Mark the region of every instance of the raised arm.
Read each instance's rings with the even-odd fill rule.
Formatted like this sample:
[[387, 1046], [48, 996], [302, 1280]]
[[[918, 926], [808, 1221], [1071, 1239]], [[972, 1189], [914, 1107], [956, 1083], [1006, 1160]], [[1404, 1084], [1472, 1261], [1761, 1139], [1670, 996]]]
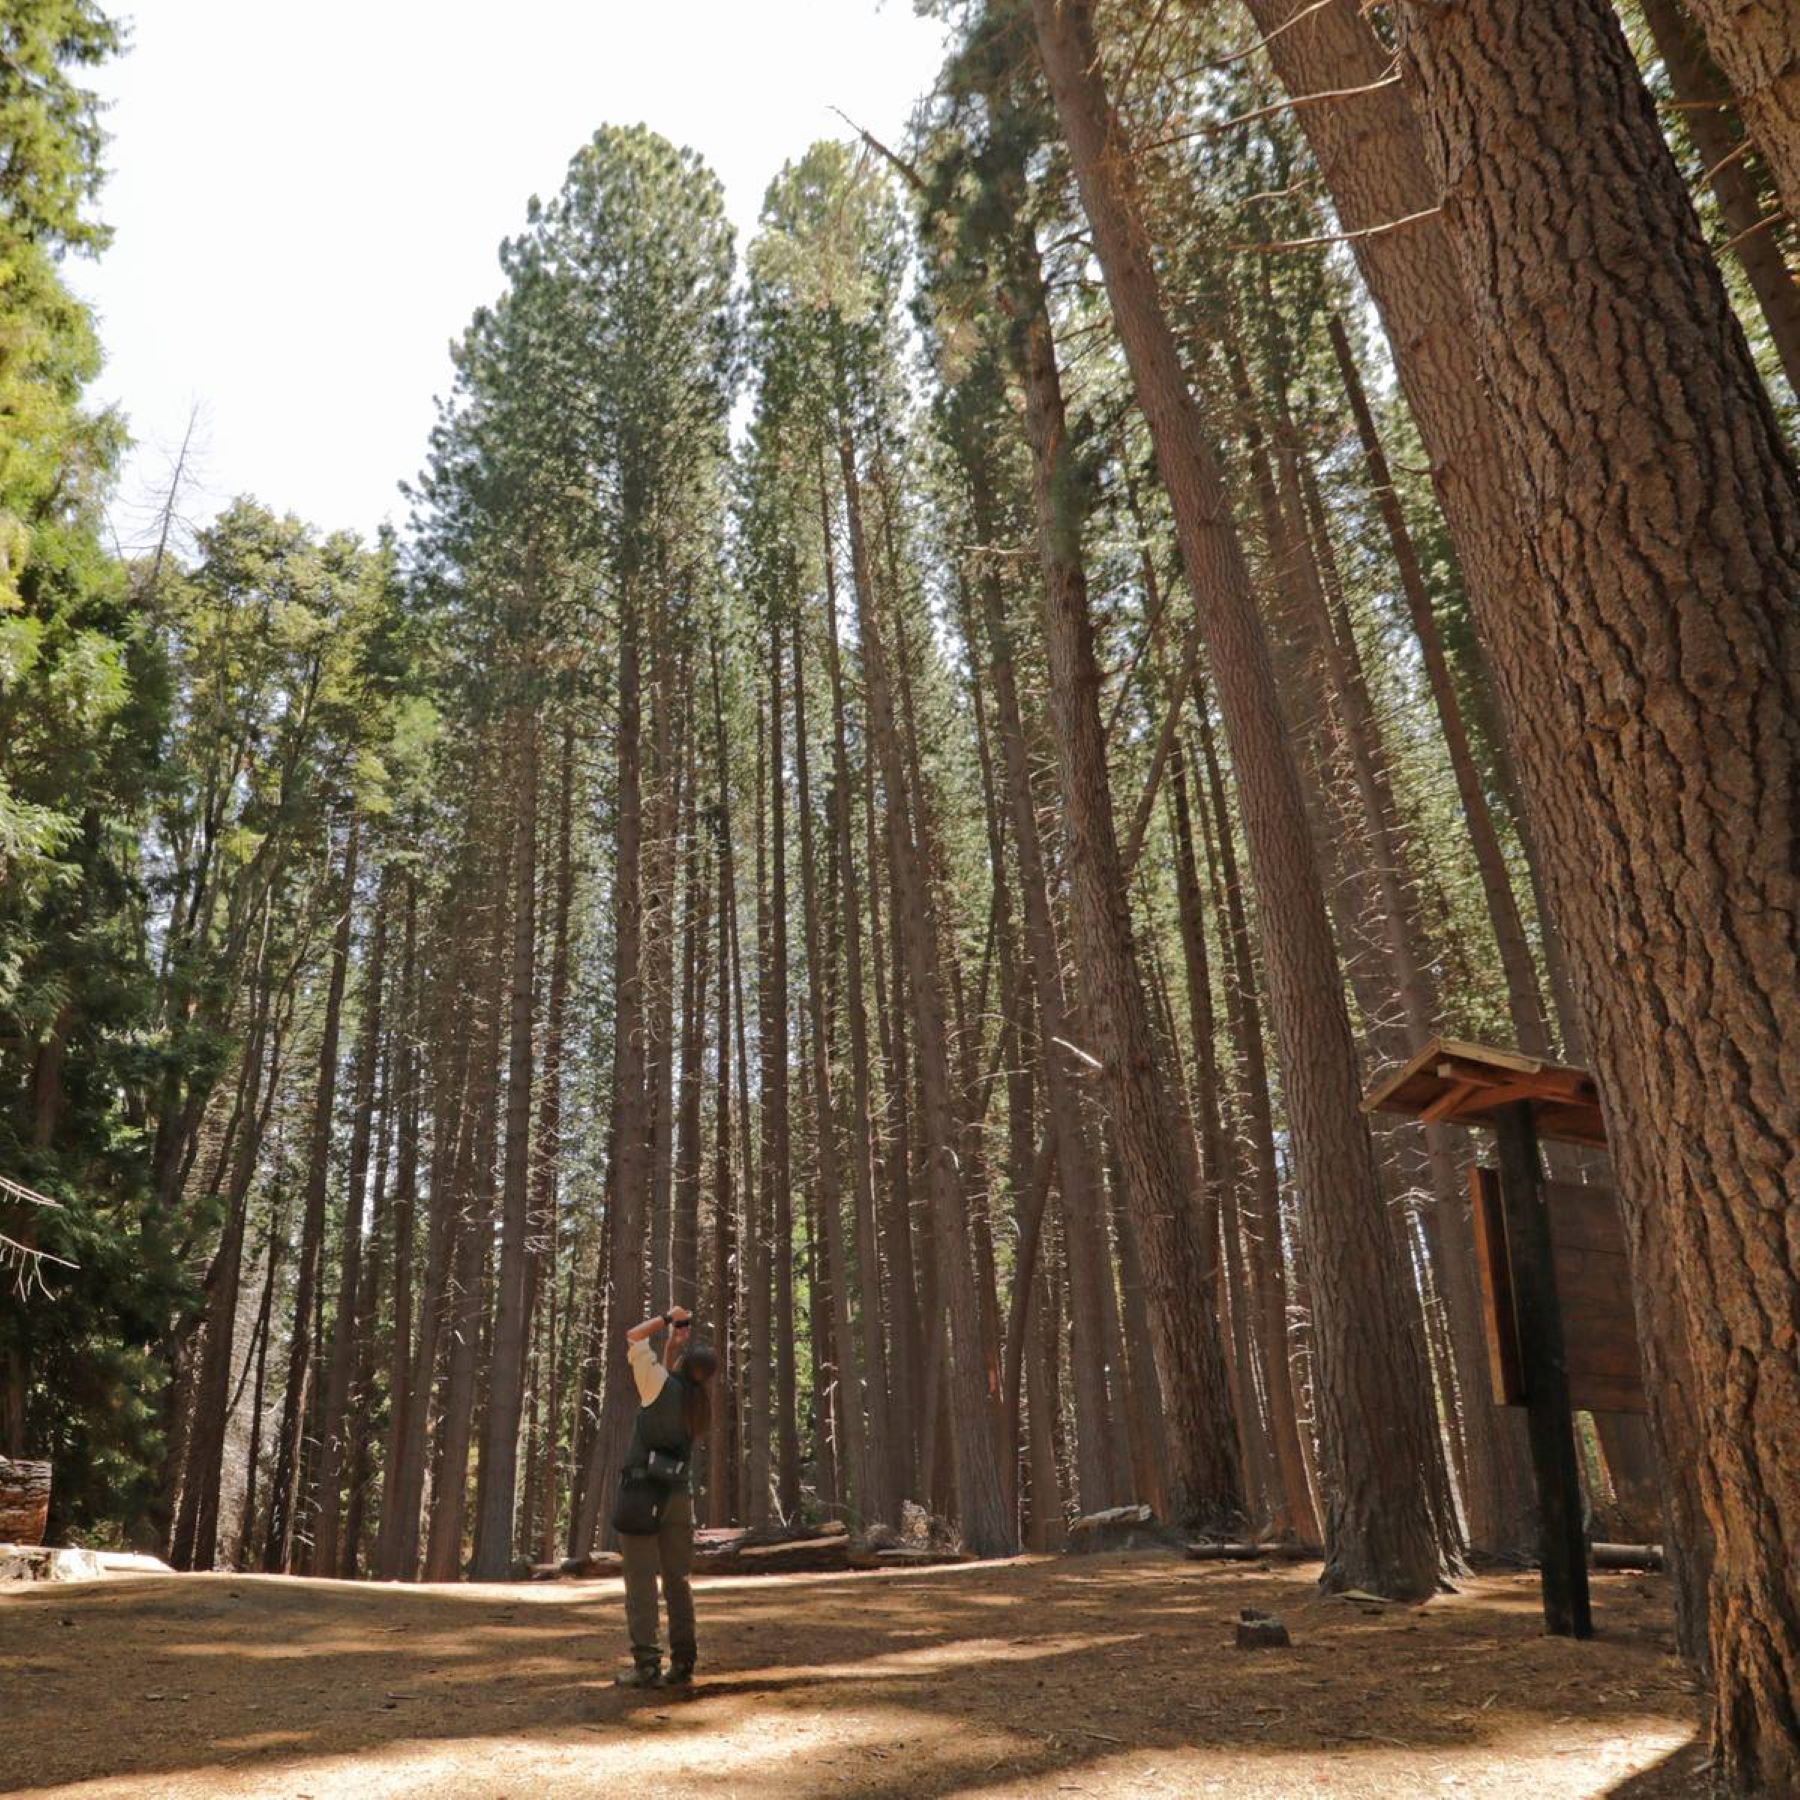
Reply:
[[[672, 1306], [666, 1313], [651, 1316], [627, 1331], [628, 1360], [632, 1366], [641, 1403], [647, 1404], [656, 1397], [664, 1382], [666, 1369], [673, 1368], [687, 1345], [692, 1323], [692, 1313], [685, 1307]], [[671, 1328], [660, 1365], [647, 1341], [666, 1325]]]

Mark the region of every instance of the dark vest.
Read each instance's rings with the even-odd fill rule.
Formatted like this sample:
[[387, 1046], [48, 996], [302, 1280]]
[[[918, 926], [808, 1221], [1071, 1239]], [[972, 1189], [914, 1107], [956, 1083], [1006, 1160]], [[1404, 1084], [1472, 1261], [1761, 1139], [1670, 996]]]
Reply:
[[[627, 1473], [645, 1468], [651, 1450], [657, 1450], [691, 1464], [693, 1441], [684, 1424], [682, 1406], [687, 1387], [686, 1379], [678, 1373], [670, 1371], [657, 1397], [639, 1408], [636, 1416], [631, 1446], [626, 1462]], [[685, 1478], [674, 1486], [677, 1491], [689, 1491], [689, 1481]]]

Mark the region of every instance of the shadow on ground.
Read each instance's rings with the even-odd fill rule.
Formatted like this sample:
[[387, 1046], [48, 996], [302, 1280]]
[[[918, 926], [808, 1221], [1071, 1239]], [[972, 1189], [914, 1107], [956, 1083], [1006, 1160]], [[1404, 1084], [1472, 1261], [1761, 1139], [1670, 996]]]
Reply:
[[[149, 1578], [14, 1592], [0, 1602], [0, 1694], [30, 1696], [0, 1735], [0, 1792], [14, 1795], [191, 1796], [599, 1795], [647, 1782], [700, 1795], [908, 1797], [1085, 1794], [1606, 1795], [1645, 1800], [1699, 1792], [1696, 1700], [1671, 1652], [1666, 1594], [1659, 1579], [1611, 1578], [1599, 1583], [1594, 1643], [1544, 1639], [1532, 1577], [1485, 1577], [1420, 1610], [1318, 1598], [1312, 1568], [1205, 1567], [1158, 1555], [701, 1584], [702, 1676], [694, 1690], [637, 1695], [609, 1686], [624, 1650], [618, 1583], [412, 1588], [217, 1575]], [[1292, 1650], [1245, 1653], [1232, 1647], [1233, 1621], [1246, 1604], [1283, 1613], [1295, 1637]]]

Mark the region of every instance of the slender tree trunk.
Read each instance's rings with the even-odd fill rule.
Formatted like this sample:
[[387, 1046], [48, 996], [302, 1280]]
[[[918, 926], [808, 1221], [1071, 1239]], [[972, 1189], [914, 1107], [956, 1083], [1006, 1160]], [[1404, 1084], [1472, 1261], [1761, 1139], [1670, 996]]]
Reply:
[[1211, 1287], [1212, 1260], [1204, 1239], [1193, 1151], [1162, 1082], [1132, 937], [1127, 880], [1115, 830], [1098, 698], [1100, 675], [1094, 647], [1060, 380], [1035, 245], [1022, 244], [1017, 257], [1014, 361], [1025, 387], [1050, 671], [1051, 704], [1068, 838], [1073, 920], [1088, 1021], [1099, 1045], [1125, 1187], [1125, 1200], [1147, 1273], [1152, 1347], [1170, 1432], [1173, 1517], [1184, 1523], [1221, 1527], [1242, 1511], [1242, 1489], [1228, 1384]]
[[350, 953], [360, 822], [353, 813], [348, 826], [339, 885], [341, 910], [334, 940], [315, 1092], [301, 1240], [295, 1286], [294, 1321], [272, 1487], [270, 1522], [265, 1551], [265, 1569], [285, 1573], [295, 1565], [305, 1428], [313, 1377], [313, 1321], [323, 1243], [342, 1006]]
[[[1098, 1160], [1079, 1086], [1070, 1068], [1072, 1034], [1063, 987], [1063, 963], [1051, 907], [1025, 728], [1017, 690], [1012, 639], [997, 564], [989, 554], [978, 579], [986, 630], [1032, 981], [1039, 1019], [1043, 1077], [1071, 1253], [1071, 1384], [1076, 1421], [1077, 1490], [1082, 1511], [1099, 1511], [1121, 1498], [1121, 1451], [1106, 1373], [1115, 1347], [1104, 1338], [1100, 1284], [1112, 1277], [1103, 1226], [1104, 1201]], [[997, 550], [984, 468], [973, 496], [977, 536], [984, 549]]]
[[[778, 1134], [774, 1103], [778, 1087], [785, 1108], [785, 994], [777, 994], [772, 977], [774, 955], [768, 881], [767, 780], [767, 720], [758, 709], [755, 820], [756, 849], [757, 1009], [759, 1068], [759, 1153], [754, 1184], [746, 1173], [745, 1235], [747, 1252], [743, 1274], [747, 1285], [744, 1325], [748, 1363], [746, 1441], [747, 1517], [753, 1528], [766, 1528], [776, 1518], [774, 1424], [776, 1379], [771, 1304], [772, 1261], [771, 1226], [776, 1181], [774, 1158], [778, 1135], [785, 1150], [785, 1119]], [[775, 1074], [775, 1046], [779, 1035], [784, 1053], [781, 1076]], [[782, 1329], [791, 1331], [795, 1322], [789, 1314]]]
[[1529, 1055], [1549, 1058], [1551, 1046], [1542, 997], [1516, 897], [1464, 721], [1430, 597], [1350, 344], [1340, 319], [1334, 314], [1328, 320], [1328, 330], [1365, 459], [1370, 488], [1386, 527], [1469, 836], [1506, 983], [1510, 1013], [1520, 1049]]
[[767, 1150], [771, 1204], [766, 1220], [772, 1233], [771, 1254], [773, 1276], [776, 1468], [778, 1501], [784, 1518], [797, 1518], [800, 1504], [800, 1465], [793, 1270], [792, 1164], [789, 1096], [788, 959], [785, 738], [781, 630], [771, 626], [768, 664], [770, 689], [770, 794], [771, 934], [770, 989], [774, 1006], [765, 1022], [770, 1030], [768, 1106], [772, 1129]]
[[611, 1340], [646, 1314], [644, 1243], [650, 1222], [649, 1109], [645, 1062], [645, 1000], [643, 976], [643, 826], [640, 647], [640, 608], [637, 576], [629, 573], [620, 590], [615, 873], [615, 1000], [612, 1203], [607, 1220], [611, 1298], [608, 1316], [616, 1329], [601, 1345], [601, 1394], [599, 1418], [589, 1452], [573, 1539], [579, 1555], [592, 1549], [626, 1449], [634, 1408], [621, 1344]]
[[265, 974], [254, 1026], [245, 1057], [249, 1086], [245, 1111], [251, 1116], [237, 1138], [226, 1196], [226, 1228], [206, 1280], [206, 1307], [200, 1366], [195, 1382], [180, 1498], [170, 1550], [171, 1561], [177, 1568], [207, 1570], [214, 1566], [217, 1554], [221, 1477], [229, 1413], [230, 1376], [240, 1292], [249, 1196], [261, 1147], [279, 1086], [282, 1047], [279, 1030], [270, 1023], [274, 999]]
[[[435, 1473], [425, 1555], [425, 1578], [436, 1583], [457, 1579], [463, 1568], [469, 1463], [481, 1386], [480, 1369], [494, 1222], [494, 1173], [499, 1099], [498, 1084], [502, 1013], [507, 991], [509, 889], [515, 833], [502, 825], [488, 857], [484, 887], [489, 901], [482, 927], [484, 941], [470, 992], [474, 1001], [473, 1041], [459, 1137], [455, 1185], [458, 1202], [448, 1298], [448, 1346], [439, 1407]], [[501, 791], [510, 787], [510, 757], [502, 770]]]
[[[1800, 1553], [1800, 1370], [1786, 1341], [1800, 1296], [1800, 1261], [1783, 1223], [1800, 1154], [1797, 789], [1800, 784], [1800, 482], [1616, 20], [1600, 0], [1581, 0], [1522, 22], [1487, 3], [1437, 13], [1404, 9], [1400, 54], [1421, 113], [1530, 537], [1554, 605], [1529, 607], [1560, 678], [1556, 725], [1580, 754], [1532, 798], [1561, 846], [1589, 846], [1559, 892], [1582, 1016], [1607, 1106], [1654, 1383], [1684, 1335], [1702, 1432], [1694, 1447], [1701, 1495], [1715, 1535], [1710, 1614], [1719, 1743], [1727, 1775], [1747, 1792], [1800, 1785], [1800, 1601], [1790, 1576]], [[1646, 1292], [1670, 1276], [1676, 1317]], [[1610, 97], [1598, 131], [1589, 102]]]
[[[677, 1100], [677, 1143], [671, 1250], [672, 1301], [693, 1309], [699, 1308], [699, 1225], [702, 1176], [702, 1095], [710, 966], [710, 888], [702, 847], [698, 793], [697, 729], [689, 725], [684, 834], [686, 839], [682, 990], [683, 994], [681, 1062]], [[691, 713], [694, 699], [690, 684], [684, 702]]]
[[922, 1325], [920, 1273], [912, 1238], [911, 1127], [902, 951], [896, 935], [890, 965], [881, 932], [881, 894], [884, 865], [878, 844], [874, 754], [866, 747], [863, 762], [863, 796], [872, 966], [886, 1110], [892, 1120], [884, 1160], [880, 1227], [888, 1276], [889, 1315], [894, 1341], [892, 1361], [895, 1475], [895, 1494], [929, 1500], [928, 1483], [921, 1483], [929, 1427], [924, 1416], [926, 1350]]
[[502, 1580], [510, 1574], [516, 1540], [519, 1432], [523, 1414], [530, 1321], [531, 1211], [531, 1119], [534, 1064], [533, 1028], [537, 942], [536, 883], [538, 854], [539, 720], [529, 703], [516, 710], [517, 767], [513, 783], [514, 819], [505, 1145], [502, 1184], [497, 1298], [480, 1449], [482, 1472], [481, 1503], [476, 1521], [471, 1573], [477, 1580]]
[[347, 1174], [337, 1312], [327, 1368], [321, 1417], [316, 1520], [310, 1568], [313, 1575], [335, 1576], [340, 1562], [341, 1489], [347, 1462], [346, 1428], [357, 1345], [356, 1323], [361, 1307], [367, 1197], [365, 1192], [381, 1042], [386, 954], [388, 882], [384, 874], [377, 900], [372, 944], [362, 999], [362, 1017], [354, 1080], [352, 1136]]
[[1196, 687], [1194, 698], [1205, 760], [1206, 800], [1200, 809], [1204, 834], [1209, 810], [1217, 837], [1208, 836], [1209, 864], [1216, 849], [1231, 970], [1225, 984], [1227, 1020], [1236, 1050], [1245, 1121], [1251, 1151], [1249, 1211], [1244, 1237], [1249, 1278], [1256, 1295], [1256, 1326], [1286, 1504], [1292, 1515], [1292, 1530], [1301, 1542], [1320, 1542], [1319, 1514], [1313, 1493], [1310, 1441], [1302, 1429], [1292, 1375], [1293, 1353], [1288, 1325], [1288, 1289], [1281, 1217], [1280, 1170], [1254, 960], [1230, 820], [1204, 697]]
[[570, 974], [570, 927], [574, 890], [574, 811], [576, 756], [574, 714], [565, 717], [561, 746], [552, 942], [532, 1197], [533, 1228], [537, 1239], [535, 1284], [546, 1308], [544, 1362], [544, 1432], [541, 1475], [542, 1507], [540, 1554], [546, 1563], [555, 1559], [559, 1502], [560, 1409], [556, 1284], [561, 1232], [559, 1189], [563, 1110], [562, 1090]]
[[[795, 760], [800, 832], [801, 875], [811, 1035], [813, 1125], [819, 1172], [818, 1208], [825, 1249], [825, 1279], [831, 1295], [829, 1348], [835, 1368], [839, 1419], [852, 1520], [886, 1517], [883, 1471], [872, 1455], [865, 1426], [861, 1376], [848, 1282], [848, 1259], [843, 1230], [843, 1197], [830, 1065], [831, 1027], [818, 903], [805, 707], [805, 673], [800, 625], [796, 619], [793, 634], [793, 676], [795, 703]], [[828, 1346], [815, 1338], [815, 1369]]]
[[999, 1457], [999, 1394], [991, 1390], [982, 1351], [981, 1305], [954, 1156], [959, 1137], [951, 1096], [944, 987], [937, 924], [923, 852], [906, 818], [906, 788], [886, 651], [882, 642], [861, 514], [860, 481], [851, 429], [840, 393], [840, 457], [872, 732], [887, 794], [890, 855], [902, 901], [894, 926], [905, 950], [919, 1061], [939, 1296], [951, 1332], [950, 1422], [963, 1534], [977, 1555], [1010, 1555], [1017, 1547], [1016, 1523], [1007, 1508]]
[[719, 1405], [709, 1441], [708, 1520], [719, 1525], [736, 1516], [736, 1307], [736, 1253], [733, 1211], [732, 1147], [733, 936], [731, 926], [734, 903], [729, 818], [727, 745], [715, 650], [712, 668], [717, 742], [716, 762], [719, 791], [713, 818], [719, 881], [717, 950], [719, 970], [718, 1061], [714, 1130], [712, 1281], [715, 1350], [720, 1362], [714, 1385], [726, 1403]]
[[853, 846], [847, 732], [837, 630], [836, 561], [822, 446], [819, 471], [822, 540], [824, 556], [827, 666], [831, 686], [833, 779], [830, 802], [844, 959], [844, 989], [851, 1063], [851, 1112], [848, 1134], [860, 1303], [862, 1365], [867, 1385], [866, 1466], [863, 1502], [866, 1519], [897, 1522], [902, 1485], [889, 1372], [889, 1348], [883, 1327], [881, 1267], [875, 1186], [874, 1118], [858, 879]]

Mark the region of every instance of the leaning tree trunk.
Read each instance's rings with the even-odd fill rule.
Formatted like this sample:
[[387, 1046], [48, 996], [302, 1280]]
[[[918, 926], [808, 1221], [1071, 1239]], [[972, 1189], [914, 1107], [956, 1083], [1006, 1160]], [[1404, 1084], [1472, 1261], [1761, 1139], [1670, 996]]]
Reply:
[[1404, 1270], [1381, 1202], [1369, 1135], [1360, 1112], [1354, 1046], [1292, 748], [1286, 734], [1266, 640], [1222, 480], [1165, 315], [1126, 152], [1106, 93], [1088, 0], [1032, 0], [1038, 45], [1069, 145], [1119, 333], [1156, 450], [1191, 588], [1202, 611], [1240, 788], [1252, 868], [1262, 906], [1266, 959], [1298, 1182], [1305, 1196], [1316, 1337], [1315, 1389], [1326, 1478], [1326, 1584], [1423, 1599], [1438, 1586], [1440, 1552], [1427, 1472], [1440, 1455], [1423, 1347], [1409, 1323]]
[[[1733, 252], [1758, 303], [1791, 389], [1800, 399], [1800, 283], [1788, 265], [1776, 229], [1762, 225], [1763, 197], [1757, 176], [1746, 165], [1730, 113], [1731, 92], [1696, 23], [1679, 0], [1639, 0], [1688, 137], [1705, 166]], [[1800, 57], [1800, 36], [1795, 37], [1790, 53]]]
[[1099, 703], [1100, 673], [1094, 645], [1062, 389], [1036, 247], [1022, 240], [1015, 259], [1014, 362], [1025, 389], [1053, 718], [1065, 814], [1074, 930], [1087, 1018], [1100, 1049], [1130, 1221], [1148, 1275], [1152, 1347], [1169, 1435], [1172, 1516], [1183, 1523], [1223, 1529], [1242, 1513], [1243, 1493], [1237, 1441], [1192, 1144], [1163, 1082], [1132, 936], [1128, 881], [1116, 833]]
[[1559, 780], [1532, 795], [1561, 845], [1586, 844], [1580, 870], [1564, 869], [1561, 897], [1579, 1004], [1623, 1168], [1627, 1227], [1639, 1287], [1670, 1273], [1679, 1319], [1647, 1306], [1639, 1322], [1652, 1335], [1684, 1321], [1702, 1433], [1692, 1449], [1716, 1545], [1709, 1602], [1719, 1745], [1727, 1775], [1748, 1792], [1800, 1787], [1800, 1364], [1793, 1355], [1800, 1259], [1788, 1221], [1800, 1152], [1800, 554], [1800, 482], [1614, 14], [1599, 0], [1528, 13], [1485, 0], [1453, 9], [1409, 7], [1401, 13], [1402, 67], [1416, 92], [1523, 512], [1552, 603], [1518, 597], [1560, 678], [1555, 721], [1569, 750]]
[[1746, 125], [1767, 159], [1788, 218], [1800, 224], [1800, 15], [1788, 0], [1689, 0], [1690, 9], [1703, 26], [1714, 58], [1735, 95]]
[[969, 464], [977, 540], [990, 551], [977, 580], [987, 634], [1026, 939], [1026, 955], [1038, 1010], [1038, 1043], [1067, 1234], [1073, 1250], [1070, 1260], [1071, 1387], [1075, 1416], [1075, 1486], [1084, 1512], [1100, 1511], [1121, 1499], [1122, 1452], [1106, 1375], [1114, 1356], [1104, 1334], [1101, 1283], [1112, 1281], [1112, 1263], [1104, 1231], [1104, 1199], [1098, 1154], [1066, 1046], [1072, 1037], [1064, 988], [1062, 951], [1056, 933], [1005, 600], [991, 515], [995, 504], [979, 445]]

